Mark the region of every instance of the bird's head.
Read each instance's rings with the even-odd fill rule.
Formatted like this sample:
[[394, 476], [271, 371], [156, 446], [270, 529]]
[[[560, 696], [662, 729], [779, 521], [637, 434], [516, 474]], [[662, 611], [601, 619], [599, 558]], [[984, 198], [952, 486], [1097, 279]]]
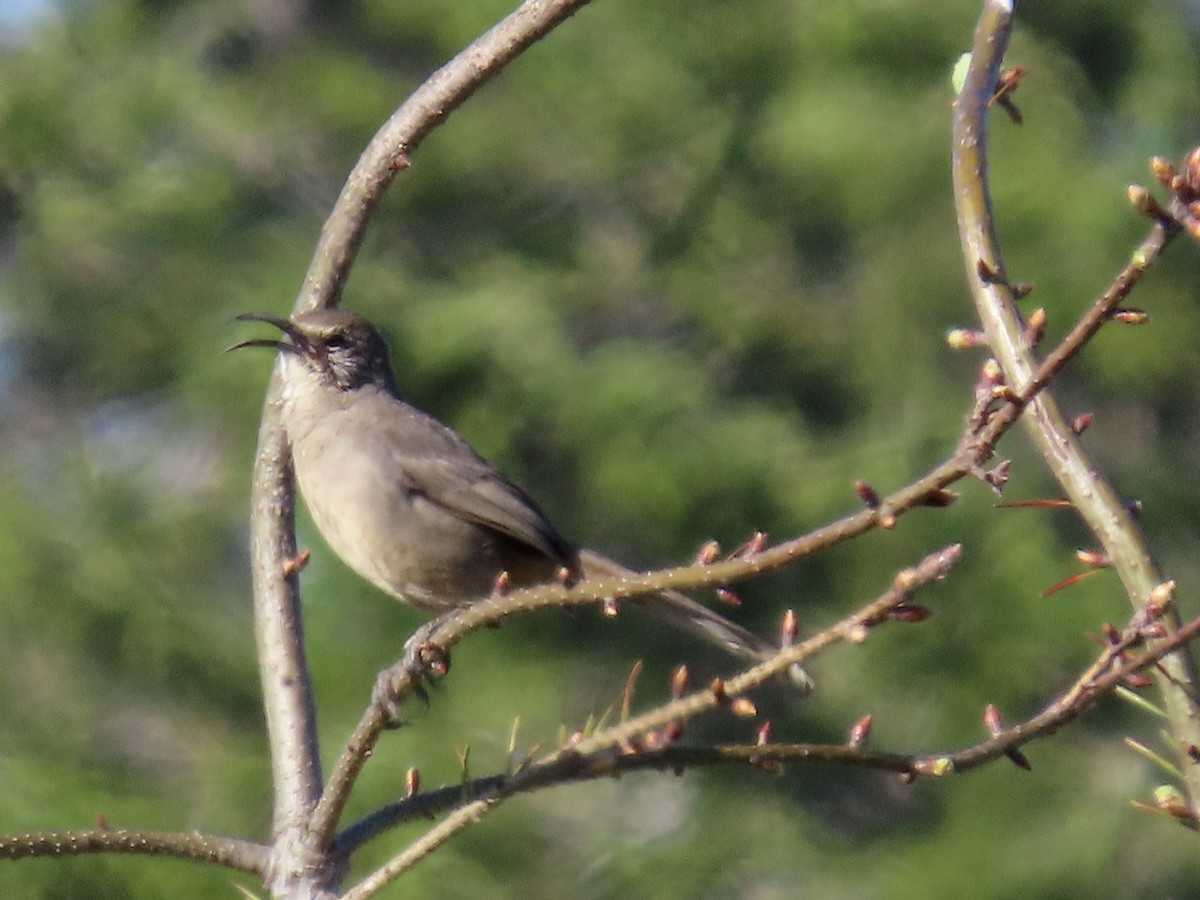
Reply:
[[244, 313], [235, 317], [235, 321], [260, 321], [277, 327], [286, 339], [252, 339], [229, 346], [228, 351], [250, 347], [268, 347], [291, 355], [324, 384], [346, 392], [371, 383], [394, 391], [392, 371], [387, 347], [379, 333], [369, 321], [354, 312], [337, 307], [301, 313], [290, 319], [262, 313]]

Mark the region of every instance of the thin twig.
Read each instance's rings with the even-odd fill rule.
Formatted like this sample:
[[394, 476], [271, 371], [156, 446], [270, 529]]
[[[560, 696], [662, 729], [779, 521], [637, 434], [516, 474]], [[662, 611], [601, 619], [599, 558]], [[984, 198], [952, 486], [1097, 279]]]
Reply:
[[457, 785], [436, 790], [386, 806], [339, 837], [349, 848], [356, 847], [397, 823], [458, 806], [466, 795], [477, 798], [456, 811], [345, 895], [365, 898], [410, 868], [458, 832], [479, 820], [508, 796], [560, 785], [648, 769], [678, 772], [688, 768], [727, 765], [772, 770], [767, 762], [819, 764], [895, 772], [914, 777], [936, 777], [965, 772], [1006, 756], [1037, 739], [1054, 733], [1115, 689], [1132, 674], [1153, 666], [1168, 654], [1200, 634], [1199, 617], [1182, 626], [1179, 631], [1138, 656], [1123, 659], [1124, 652], [1142, 641], [1138, 626], [1130, 625], [1121, 641], [1105, 649], [1066, 690], [1039, 713], [1015, 725], [1001, 729], [984, 741], [953, 752], [908, 754], [871, 751], [849, 744], [775, 743], [705, 747], [669, 746], [640, 749], [612, 730], [591, 745], [574, 744], [516, 772], [473, 780], [469, 786]]
[[91, 854], [130, 854], [160, 856], [218, 864], [239, 871], [263, 877], [266, 871], [269, 849], [266, 845], [196, 832], [187, 833], [103, 828], [57, 832], [39, 832], [0, 836], [0, 859], [16, 860], [30, 858], [75, 856]]
[[[912, 568], [899, 571], [888, 590], [861, 609], [799, 645], [782, 649], [776, 656], [715, 687], [698, 691], [635, 717], [627, 719], [551, 753], [495, 786], [493, 791], [457, 808], [445, 819], [346, 893], [345, 900], [368, 897], [402, 874], [450, 838], [481, 819], [507, 797], [545, 779], [556, 780], [551, 773], [576, 770], [580, 760], [595, 760], [592, 775], [607, 774], [607, 765], [599, 758], [658, 728], [714, 708], [783, 673], [790, 665], [801, 661], [818, 650], [842, 640], [859, 639], [889, 611], [915, 591], [945, 577], [961, 553], [961, 546], [955, 545], [931, 554]], [[357, 824], [353, 832], [342, 835], [337, 844], [344, 854], [399, 821], [384, 813]]]

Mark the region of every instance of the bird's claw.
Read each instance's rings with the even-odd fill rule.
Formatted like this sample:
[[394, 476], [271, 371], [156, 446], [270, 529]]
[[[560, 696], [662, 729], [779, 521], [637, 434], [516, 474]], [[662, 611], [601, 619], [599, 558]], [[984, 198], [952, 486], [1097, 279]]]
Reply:
[[404, 655], [398, 663], [379, 673], [372, 691], [372, 703], [382, 711], [390, 727], [398, 727], [404, 723], [403, 704], [407, 697], [414, 694], [428, 705], [429, 701], [428, 687], [436, 685], [450, 670], [450, 656], [446, 650], [426, 638], [426, 632], [422, 628], [406, 642]]

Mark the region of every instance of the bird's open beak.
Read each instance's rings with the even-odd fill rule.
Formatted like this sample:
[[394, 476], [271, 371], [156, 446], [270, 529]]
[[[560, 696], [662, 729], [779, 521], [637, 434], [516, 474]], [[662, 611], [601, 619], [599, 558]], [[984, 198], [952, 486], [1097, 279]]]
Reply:
[[292, 322], [285, 318], [269, 314], [248, 312], [235, 316], [232, 321], [261, 321], [279, 328], [286, 336], [290, 338], [291, 342], [272, 339], [252, 339], [239, 342], [227, 348], [225, 352], [229, 352], [248, 347], [264, 347], [283, 351], [296, 353], [301, 352], [303, 342], [297, 330]]

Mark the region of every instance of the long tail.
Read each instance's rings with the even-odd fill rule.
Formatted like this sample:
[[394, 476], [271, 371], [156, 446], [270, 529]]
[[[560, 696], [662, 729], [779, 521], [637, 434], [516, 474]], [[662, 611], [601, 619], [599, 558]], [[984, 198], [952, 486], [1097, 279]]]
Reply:
[[[758, 662], [775, 655], [779, 648], [683, 594], [673, 590], [664, 590], [649, 598], [639, 606], [656, 617], [718, 645], [738, 656]], [[579, 556], [584, 577], [600, 577], [621, 578], [635, 575], [631, 570], [590, 550], [581, 550]], [[813, 681], [799, 665], [793, 664], [787, 672], [790, 681], [801, 691], [808, 693], [813, 687]]]

